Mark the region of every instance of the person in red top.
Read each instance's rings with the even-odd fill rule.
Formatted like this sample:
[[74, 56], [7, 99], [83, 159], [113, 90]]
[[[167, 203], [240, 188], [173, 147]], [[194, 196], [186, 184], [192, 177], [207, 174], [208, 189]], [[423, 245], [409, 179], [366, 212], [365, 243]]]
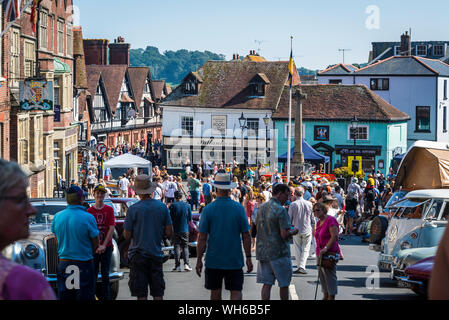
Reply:
[[95, 274], [98, 275], [100, 265], [101, 265], [102, 293], [98, 300], [110, 300], [110, 289], [109, 272], [111, 261], [113, 248], [112, 239], [115, 227], [115, 218], [114, 211], [112, 207], [104, 204], [105, 195], [107, 192], [104, 186], [99, 185], [94, 188], [95, 205], [86, 210], [93, 215], [97, 222], [97, 226], [100, 232], [99, 235], [99, 242], [100, 244], [94, 256]]

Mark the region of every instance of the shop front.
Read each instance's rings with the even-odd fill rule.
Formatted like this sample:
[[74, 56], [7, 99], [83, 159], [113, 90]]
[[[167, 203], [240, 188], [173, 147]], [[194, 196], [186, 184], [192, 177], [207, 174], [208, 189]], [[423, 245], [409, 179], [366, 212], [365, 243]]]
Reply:
[[340, 162], [342, 167], [348, 167], [348, 157], [354, 157], [352, 156], [362, 157], [362, 170], [366, 173], [371, 172], [373, 168], [377, 171], [378, 170], [384, 174], [385, 168], [385, 163], [383, 158], [381, 157], [382, 153], [382, 146], [359, 146], [339, 145], [335, 145], [335, 151], [337, 155], [340, 155]]

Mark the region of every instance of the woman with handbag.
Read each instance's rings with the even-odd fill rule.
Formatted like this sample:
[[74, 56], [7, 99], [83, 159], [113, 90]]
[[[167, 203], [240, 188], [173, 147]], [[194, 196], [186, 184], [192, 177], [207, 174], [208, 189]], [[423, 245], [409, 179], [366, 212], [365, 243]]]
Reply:
[[322, 288], [323, 296], [323, 300], [335, 300], [335, 297], [338, 291], [336, 267], [337, 263], [342, 257], [341, 250], [338, 243], [339, 225], [335, 217], [327, 215], [328, 210], [328, 206], [321, 202], [317, 202], [313, 208], [315, 217], [318, 218], [318, 222], [316, 226], [315, 236], [316, 242], [316, 253], [319, 277]]

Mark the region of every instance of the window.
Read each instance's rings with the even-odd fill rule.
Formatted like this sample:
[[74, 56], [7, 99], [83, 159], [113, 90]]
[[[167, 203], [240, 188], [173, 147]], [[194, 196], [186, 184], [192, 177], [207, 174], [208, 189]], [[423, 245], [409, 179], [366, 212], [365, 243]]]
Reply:
[[444, 100], [447, 100], [447, 80], [444, 80]]
[[73, 45], [72, 38], [72, 30], [73, 28], [71, 23], [67, 23], [67, 55], [70, 56], [72, 55], [72, 43]]
[[23, 119], [19, 119], [18, 130], [18, 136], [19, 158], [18, 160], [19, 164], [28, 164], [29, 152], [29, 144], [27, 139], [29, 130], [29, 124], [28, 119], [24, 118]]
[[394, 49], [394, 55], [396, 56], [400, 56], [401, 54], [401, 46], [395, 46]]
[[416, 48], [417, 52], [417, 56], [426, 56], [427, 54], [427, 46], [425, 45], [417, 45]]
[[[288, 140], [288, 127], [289, 127], [288, 123], [284, 125], [284, 139]], [[291, 133], [293, 140], [295, 136], [295, 125], [293, 122], [292, 126], [292, 130]], [[303, 122], [302, 135], [304, 139], [305, 137], [305, 125]]]
[[187, 94], [197, 94], [197, 86], [196, 82], [192, 81], [193, 80], [189, 80], [185, 83], [184, 88], [184, 93]]
[[330, 81], [329, 79], [329, 84], [340, 84], [342, 83], [342, 79], [331, 79]]
[[11, 36], [10, 51], [11, 55], [10, 56], [10, 74], [11, 86], [14, 87], [18, 87], [19, 85], [20, 69], [20, 30], [15, 28], [12, 28]]
[[373, 90], [385, 91], [389, 90], [389, 79], [387, 78], [374, 78], [370, 79], [370, 89]]
[[247, 136], [250, 137], [258, 137], [259, 129], [259, 119], [253, 119], [249, 118], [247, 121]]
[[356, 129], [354, 129], [353, 130], [352, 125], [348, 125], [348, 140], [354, 140], [354, 138], [357, 140], [365, 140], [365, 141], [369, 140], [369, 126], [367, 125], [358, 125]]
[[58, 53], [63, 54], [64, 54], [64, 20], [58, 20]]
[[416, 109], [416, 127], [415, 131], [420, 132], [430, 132], [430, 107], [428, 106], [417, 106]]
[[443, 132], [447, 132], [447, 108], [445, 105], [443, 108]]
[[60, 95], [61, 91], [60, 84], [60, 78], [54, 78], [54, 105], [59, 105], [60, 107]]
[[251, 86], [251, 96], [258, 96], [262, 97], [265, 96], [265, 84], [262, 82], [255, 82], [250, 84]]
[[26, 79], [35, 75], [35, 62], [36, 58], [35, 51], [35, 43], [27, 40], [24, 43], [25, 54], [24, 59], [25, 63], [24, 68], [24, 75]]
[[106, 117], [106, 108], [104, 105], [104, 103], [102, 91], [100, 86], [98, 86], [96, 92], [94, 99], [93, 105], [95, 122], [103, 122], [107, 120]]
[[181, 120], [181, 126], [183, 134], [184, 135], [194, 136], [193, 135], [193, 117], [182, 117]]
[[39, 33], [40, 43], [40, 47], [46, 49], [48, 48], [48, 13], [45, 9], [40, 12], [40, 18], [39, 29], [40, 35]]
[[433, 48], [433, 55], [436, 56], [443, 57], [444, 55], [444, 45], [434, 45]]

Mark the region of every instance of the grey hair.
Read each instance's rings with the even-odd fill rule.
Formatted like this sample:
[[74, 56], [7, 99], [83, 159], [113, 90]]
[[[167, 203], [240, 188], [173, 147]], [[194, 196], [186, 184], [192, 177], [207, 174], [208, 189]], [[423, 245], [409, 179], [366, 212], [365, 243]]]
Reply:
[[5, 159], [0, 159], [0, 195], [5, 195], [8, 190], [12, 187], [21, 182], [28, 186], [28, 178], [27, 176], [16, 162], [9, 161], [3, 160]]
[[304, 188], [300, 186], [301, 187], [298, 187], [296, 188], [294, 194], [295, 192], [295, 196], [300, 197], [302, 197], [303, 196], [305, 192]]

